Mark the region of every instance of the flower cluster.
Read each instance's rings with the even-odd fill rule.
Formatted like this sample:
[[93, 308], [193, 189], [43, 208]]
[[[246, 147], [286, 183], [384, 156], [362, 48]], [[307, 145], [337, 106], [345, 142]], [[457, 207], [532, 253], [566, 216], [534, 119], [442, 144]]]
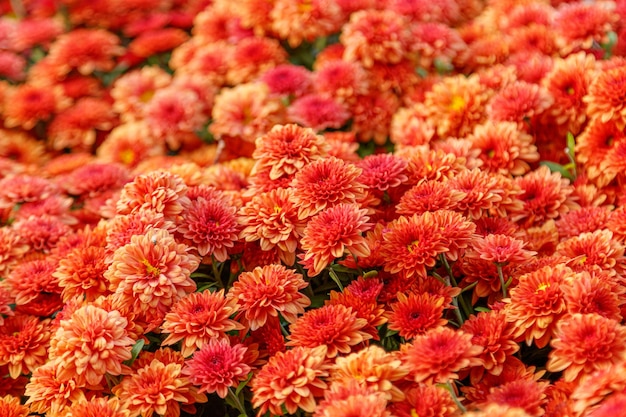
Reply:
[[0, 2], [0, 416], [133, 417], [210, 415], [348, 417], [458, 417], [594, 417], [626, 414], [626, 134], [626, 1], [496, 0], [327, 0], [100, 1]]

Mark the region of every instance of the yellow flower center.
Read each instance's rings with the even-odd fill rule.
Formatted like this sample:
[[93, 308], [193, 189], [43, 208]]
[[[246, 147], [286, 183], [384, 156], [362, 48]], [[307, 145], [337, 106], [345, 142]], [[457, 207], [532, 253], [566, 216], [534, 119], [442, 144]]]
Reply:
[[454, 96], [453, 96], [449, 105], [448, 108], [453, 111], [457, 111], [457, 112], [465, 108], [466, 103], [463, 97], [456, 95]]
[[536, 295], [539, 291], [544, 291], [551, 286], [550, 285], [549, 283], [542, 283], [537, 287], [537, 289], [535, 292]]
[[419, 415], [416, 410], [417, 409], [411, 409], [411, 417], [419, 417]]
[[158, 277], [161, 273], [160, 269], [152, 265], [147, 259], [143, 259], [141, 262], [146, 268], [146, 273], [153, 276], [154, 277]]
[[139, 98], [141, 102], [146, 103], [151, 100], [155, 93], [155, 91], [151, 90], [147, 90], [140, 95]]
[[407, 249], [411, 254], [419, 244], [419, 240], [414, 240], [408, 246], [407, 244]]
[[313, 8], [313, 5], [311, 0], [304, 0], [298, 5], [299, 12], [304, 13], [310, 12]]
[[120, 150], [119, 157], [123, 164], [129, 165], [134, 162], [135, 158], [135, 154], [133, 150], [129, 149], [125, 149], [121, 151]]
[[280, 206], [276, 205], [275, 205], [273, 209], [274, 211], [274, 213], [279, 213], [283, 210], [282, 209]]

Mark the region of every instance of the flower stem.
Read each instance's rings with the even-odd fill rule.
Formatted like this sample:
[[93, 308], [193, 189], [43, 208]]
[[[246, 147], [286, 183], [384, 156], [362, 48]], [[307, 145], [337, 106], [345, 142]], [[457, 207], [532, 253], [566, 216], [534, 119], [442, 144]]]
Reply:
[[502, 265], [500, 263], [496, 263], [497, 270], [501, 286], [503, 298], [507, 298], [507, 286], [505, 282], [502, 269]]
[[[461, 293], [456, 297], [453, 298], [453, 304], [456, 308], [457, 313], [458, 311], [457, 317], [461, 318], [459, 325], [463, 324], [464, 320], [461, 315], [459, 308], [459, 303], [464, 314], [468, 317], [474, 312], [467, 304]], [[446, 270], [448, 277], [446, 284], [450, 286], [458, 287], [458, 284], [455, 279], [450, 265], [447, 259], [444, 254], [440, 254], [439, 257]]]
[[463, 404], [461, 403], [456, 394], [456, 392], [450, 380], [448, 380], [446, 384], [447, 386], [447, 390], [449, 391], [452, 398], [455, 403], [464, 415], [467, 411]]
[[233, 404], [241, 414], [241, 416], [243, 416], [247, 417], [247, 414], [245, 408], [239, 399], [237, 395], [233, 392], [231, 388], [229, 386], [228, 391], [228, 397], [232, 402]]

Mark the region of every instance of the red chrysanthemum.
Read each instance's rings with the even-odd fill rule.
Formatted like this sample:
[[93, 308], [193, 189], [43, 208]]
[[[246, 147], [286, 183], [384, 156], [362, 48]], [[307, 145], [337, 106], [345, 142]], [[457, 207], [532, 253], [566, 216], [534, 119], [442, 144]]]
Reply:
[[310, 217], [325, 209], [341, 203], [355, 203], [364, 196], [364, 185], [357, 180], [363, 170], [354, 165], [333, 157], [328, 157], [310, 163], [297, 172], [293, 182], [293, 196], [298, 208], [298, 216], [302, 219]]
[[357, 165], [363, 170], [359, 180], [377, 197], [381, 197], [383, 193], [393, 188], [398, 187], [408, 180], [408, 178], [405, 172], [407, 164], [406, 160], [392, 154], [379, 154], [375, 155], [368, 155]]
[[186, 239], [190, 240], [200, 256], [211, 255], [217, 262], [224, 262], [228, 257], [228, 249], [233, 247], [238, 238], [239, 229], [236, 214], [237, 208], [223, 200], [217, 199], [206, 200], [198, 196], [183, 213], [183, 217], [179, 224], [177, 231]]
[[342, 103], [351, 103], [356, 95], [367, 94], [369, 86], [368, 76], [363, 67], [356, 62], [349, 62], [341, 60], [335, 60], [324, 64], [322, 67], [316, 70], [314, 77], [315, 90], [323, 95], [329, 96]]
[[522, 81], [516, 81], [504, 87], [498, 92], [494, 96], [490, 101], [487, 110], [490, 117], [493, 121], [508, 121], [517, 123], [519, 129], [523, 131], [527, 131], [527, 120], [539, 115], [545, 111], [552, 105], [553, 99], [547, 91], [538, 85], [529, 83]]
[[312, 75], [310, 71], [303, 67], [291, 64], [282, 64], [266, 71], [259, 79], [269, 87], [271, 94], [283, 97], [290, 97], [288, 96], [298, 97], [302, 96], [312, 90], [313, 84]]
[[467, 45], [456, 30], [443, 23], [436, 21], [426, 21], [414, 25], [411, 29], [411, 33], [413, 37], [413, 41], [410, 46], [410, 50], [417, 54], [420, 67], [427, 69], [436, 69], [437, 66], [450, 66], [455, 59], [467, 49]]
[[626, 328], [617, 321], [594, 313], [582, 314], [576, 313], [560, 320], [556, 327], [555, 338], [550, 342], [553, 349], [550, 353], [546, 367], [548, 371], [553, 372], [563, 371], [563, 377], [567, 382], [579, 380], [583, 375], [588, 375], [599, 369], [605, 369], [618, 362], [623, 360], [626, 349]]
[[441, 326], [431, 329], [423, 334], [418, 336], [409, 344], [401, 345], [401, 352], [403, 363], [410, 371], [409, 378], [416, 382], [433, 383], [445, 383], [459, 377], [458, 372], [482, 364], [479, 356], [483, 350], [482, 346], [472, 344], [472, 335], [461, 330], [454, 330]]
[[281, 416], [285, 414], [284, 410], [293, 415], [298, 409], [311, 413], [315, 411], [316, 405], [316, 397], [322, 397], [324, 390], [328, 387], [322, 378], [328, 376], [328, 366], [326, 362], [327, 347], [322, 345], [314, 348], [298, 347], [285, 352], [279, 352], [270, 358], [267, 364], [263, 366], [251, 381], [252, 394], [252, 404], [255, 408], [259, 408], [258, 414], [262, 415], [269, 411], [272, 415]]
[[492, 388], [482, 403], [475, 403], [476, 407], [483, 408], [490, 404], [497, 404], [515, 410], [523, 409], [527, 416], [536, 417], [544, 416], [545, 411], [543, 407], [546, 402], [546, 396], [544, 392], [548, 384], [547, 381], [538, 382], [533, 380], [526, 380], [522, 379], [508, 382], [496, 387]]
[[498, 234], [490, 234], [483, 237], [476, 239], [472, 243], [472, 251], [467, 253], [467, 257], [481, 259], [501, 265], [512, 263], [517, 264], [521, 264], [526, 262], [537, 253], [523, 248], [527, 245], [524, 241], [506, 235]]
[[436, 264], [437, 256], [441, 253], [447, 252], [446, 240], [442, 232], [437, 225], [429, 221], [432, 217], [425, 217], [426, 213], [422, 215], [414, 215], [408, 218], [403, 216], [388, 224], [387, 231], [383, 232], [383, 241], [379, 251], [384, 263], [385, 270], [394, 273], [404, 273], [407, 277], [416, 276], [426, 276], [426, 267], [432, 267]]
[[49, 325], [50, 319], [41, 320], [37, 317], [28, 315], [16, 315], [4, 319], [4, 324], [0, 328], [0, 365], [8, 365], [10, 378], [17, 379], [22, 374], [27, 375], [34, 371], [46, 362], [50, 335]]
[[619, 21], [619, 17], [611, 7], [602, 3], [570, 3], [561, 5], [554, 18], [553, 28], [558, 36], [558, 41], [562, 55], [567, 55], [569, 52], [580, 49], [590, 49], [595, 41], [600, 44], [605, 44], [608, 40], [608, 33], [615, 28]]
[[326, 346], [325, 353], [327, 357], [333, 358], [341, 353], [346, 354], [352, 352], [352, 347], [373, 337], [369, 334], [363, 331], [367, 323], [366, 319], [360, 318], [351, 309], [341, 305], [326, 305], [319, 308], [308, 311], [290, 326], [290, 333], [288, 346], [301, 346], [311, 348]]
[[301, 243], [304, 254], [300, 256], [303, 265], [308, 271], [308, 276], [316, 276], [335, 259], [342, 257], [346, 251], [357, 257], [366, 257], [370, 255], [370, 250], [362, 234], [370, 228], [371, 224], [367, 223], [369, 219], [366, 209], [360, 209], [358, 205], [341, 203], [319, 213], [308, 222], [304, 230]]
[[398, 213], [405, 215], [421, 214], [428, 211], [434, 211], [442, 209], [449, 210], [454, 210], [457, 203], [465, 198], [466, 194], [462, 191], [451, 188], [446, 181], [422, 180], [417, 184], [403, 194], [396, 208]]
[[378, 145], [384, 145], [389, 135], [392, 117], [400, 106], [399, 98], [390, 90], [371, 91], [366, 94], [355, 96], [355, 100], [350, 109], [352, 114], [351, 123], [351, 131], [355, 133], [361, 142], [366, 142], [372, 140]]
[[290, 105], [287, 111], [287, 118], [290, 122], [299, 124], [317, 131], [322, 131], [328, 129], [338, 129], [342, 127], [350, 117], [350, 113], [347, 109], [345, 105], [332, 98], [327, 97], [317, 93], [312, 93], [303, 96], [293, 101]]
[[16, 310], [29, 314], [46, 317], [61, 309], [63, 304], [61, 297], [62, 288], [60, 287], [58, 279], [53, 275], [56, 269], [58, 264], [54, 259], [48, 258], [43, 259], [34, 259], [29, 261], [25, 261], [15, 266], [6, 278], [5, 281], [11, 291], [12, 296], [15, 298]]
[[11, 103], [3, 107], [4, 125], [8, 128], [19, 127], [26, 130], [33, 129], [38, 122], [46, 122], [58, 111], [69, 104], [67, 99], [63, 97], [58, 87], [53, 89], [46, 87], [41, 87], [28, 84], [22, 84], [9, 93], [5, 99], [5, 103]]
[[504, 300], [507, 304], [504, 310], [507, 316], [507, 321], [514, 323], [515, 330], [514, 337], [518, 340], [523, 340], [530, 346], [533, 342], [540, 348], [546, 346], [554, 334], [557, 322], [566, 311], [564, 296], [561, 287], [566, 278], [574, 274], [572, 270], [562, 265], [546, 266], [520, 277], [518, 285], [511, 289], [510, 298]]
[[446, 325], [448, 321], [442, 317], [444, 309], [449, 306], [444, 305], [445, 298], [440, 296], [423, 293], [420, 294], [412, 292], [406, 294], [398, 293], [397, 298], [399, 300], [391, 305], [391, 310], [388, 314], [388, 329], [398, 331], [399, 335], [405, 339], [410, 340], [419, 335], [423, 334], [430, 329], [433, 328]]
[[253, 81], [265, 72], [270, 69], [287, 62], [287, 53], [278, 40], [271, 38], [259, 36], [250, 36], [242, 39], [236, 43], [232, 53], [229, 57], [229, 68], [227, 74], [227, 81], [231, 86]]
[[304, 309], [310, 305], [310, 298], [298, 292], [308, 286], [301, 275], [278, 264], [273, 264], [262, 267], [258, 267], [251, 271], [241, 273], [226, 296], [231, 300], [235, 300], [252, 331], [264, 326], [269, 317], [278, 317], [278, 314], [289, 323], [294, 323], [299, 315], [304, 313]]
[[245, 359], [247, 348], [240, 344], [231, 345], [228, 339], [212, 339], [194, 354], [193, 358], [187, 361], [182, 373], [188, 376], [192, 384], [199, 387], [198, 393], [217, 393], [221, 398], [225, 398], [228, 394], [229, 387], [237, 386], [241, 380], [242, 381], [246, 379], [251, 370], [250, 366], [246, 363]]
[[605, 271], [599, 271], [596, 273], [583, 272], [568, 279], [562, 289], [567, 308], [568, 314], [583, 313], [581, 314], [592, 313], [621, 322], [622, 318], [621, 307], [625, 302], [622, 290], [617, 278], [611, 276]]
[[201, 348], [212, 340], [226, 337], [226, 333], [235, 330], [240, 330], [245, 327], [231, 318], [238, 310], [237, 301], [231, 298], [225, 298], [223, 290], [212, 293], [207, 290], [191, 293], [174, 304], [167, 314], [161, 328], [163, 333], [168, 335], [162, 343], [163, 346], [172, 345], [182, 340], [181, 347], [181, 352], [184, 357], [190, 356], [196, 350]]
[[124, 49], [120, 46], [120, 39], [113, 33], [103, 29], [83, 29], [79, 28], [60, 35], [50, 47], [49, 58], [59, 69], [64, 74], [69, 73], [73, 68], [84, 75], [90, 74], [96, 71], [102, 71], [106, 72], [110, 71], [114, 68], [115, 64], [114, 58], [122, 54]]

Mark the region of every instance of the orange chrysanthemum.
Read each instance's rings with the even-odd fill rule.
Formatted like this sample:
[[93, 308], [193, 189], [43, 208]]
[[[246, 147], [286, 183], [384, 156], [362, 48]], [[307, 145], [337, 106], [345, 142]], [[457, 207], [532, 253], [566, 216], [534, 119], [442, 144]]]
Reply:
[[294, 100], [287, 110], [287, 118], [290, 122], [299, 124], [310, 128], [316, 131], [323, 131], [327, 129], [339, 129], [349, 120], [351, 115], [346, 105], [333, 98], [317, 93], [310, 93]]
[[466, 195], [464, 192], [451, 188], [446, 181], [422, 180], [402, 195], [400, 201], [396, 207], [397, 213], [405, 215], [421, 214], [427, 211], [434, 211], [442, 209], [453, 210], [456, 208], [456, 203], [462, 200]]
[[545, 412], [543, 407], [546, 402], [546, 396], [544, 392], [548, 384], [547, 380], [539, 382], [532, 380], [526, 380], [522, 379], [508, 382], [496, 387], [492, 388], [482, 403], [475, 403], [476, 407], [483, 408], [490, 404], [497, 404], [502, 406], [509, 407], [515, 410], [520, 409], [524, 410], [528, 416], [537, 417], [543, 416]]
[[130, 417], [151, 417], [155, 414], [165, 417], [176, 417], [180, 415], [181, 408], [186, 408], [193, 413], [195, 410], [194, 403], [201, 403], [207, 401], [206, 395], [198, 393], [197, 387], [193, 386], [187, 377], [182, 375], [182, 365], [178, 363], [164, 363], [158, 359], [154, 359], [149, 363], [132, 374], [127, 376], [117, 385], [112, 388], [112, 392], [119, 398], [123, 406], [130, 411]]
[[325, 391], [324, 396], [324, 400], [320, 401], [313, 415], [315, 417], [348, 417], [356, 415], [363, 417], [391, 417], [391, 413], [387, 409], [387, 399], [384, 393], [368, 387], [361, 385], [353, 379], [343, 384], [333, 384], [329, 390]]
[[553, 372], [563, 371], [563, 379], [569, 382], [578, 380], [584, 375], [588, 375], [599, 369], [605, 369], [618, 362], [623, 360], [626, 347], [626, 327], [622, 326], [618, 321], [604, 317], [594, 313], [582, 314], [576, 313], [572, 315], [562, 318], [557, 325], [554, 339], [550, 342], [553, 349], [550, 354], [546, 367], [548, 371]]
[[304, 313], [304, 309], [310, 305], [310, 298], [298, 292], [308, 286], [301, 275], [278, 264], [273, 264], [262, 267], [258, 267], [251, 271], [241, 273], [229, 291], [227, 297], [236, 301], [247, 323], [253, 331], [265, 325], [269, 317], [278, 317], [278, 314], [289, 323], [294, 323], [299, 315]]
[[590, 232], [583, 233], [563, 241], [556, 247], [556, 252], [570, 260], [568, 264], [574, 271], [586, 271], [591, 272], [599, 270], [607, 271], [611, 275], [616, 275], [621, 276], [626, 266], [624, 255], [625, 247], [623, 243], [613, 238], [613, 233], [606, 229], [603, 229]]
[[10, 395], [6, 395], [0, 398], [0, 415], [8, 417], [28, 417], [29, 413], [28, 407], [20, 404], [20, 398]]
[[513, 328], [512, 324], [506, 321], [506, 316], [502, 310], [493, 310], [489, 312], [480, 312], [476, 316], [472, 315], [461, 327], [462, 330], [473, 335], [472, 340], [473, 344], [483, 347], [483, 351], [480, 357], [482, 364], [471, 370], [471, 380], [474, 381], [481, 379], [485, 371], [493, 375], [500, 375], [503, 369], [505, 361], [520, 349], [518, 344], [513, 339]]
[[433, 267], [436, 263], [437, 256], [441, 253], [447, 252], [446, 239], [436, 223], [432, 222], [427, 212], [421, 215], [414, 215], [409, 218], [402, 216], [387, 225], [388, 231], [383, 232], [383, 240], [380, 250], [380, 255], [384, 261], [385, 270], [395, 274], [401, 272], [409, 277], [416, 276], [426, 276], [426, 267]]
[[355, 133], [361, 142], [366, 142], [372, 140], [378, 145], [384, 145], [388, 137], [392, 118], [397, 109], [401, 106], [398, 97], [390, 90], [371, 91], [367, 94], [355, 96], [355, 101], [350, 110], [352, 114], [351, 123], [351, 131]]
[[459, 377], [458, 372], [482, 364], [479, 356], [483, 350], [481, 346], [472, 344], [472, 335], [461, 330], [454, 330], [441, 326], [432, 329], [421, 335], [416, 336], [411, 344], [405, 344], [401, 346], [401, 352], [403, 363], [410, 371], [409, 378], [416, 382], [433, 383], [445, 383]]
[[10, 290], [12, 295], [15, 299], [16, 308], [18, 311], [43, 317], [46, 317], [61, 309], [63, 303], [60, 297], [62, 290], [54, 274], [58, 264], [54, 259], [48, 258], [43, 259], [34, 259], [29, 261], [25, 261], [15, 266], [5, 279], [5, 282]]
[[64, 415], [68, 417], [89, 417], [93, 416], [108, 417], [128, 417], [129, 413], [127, 409], [122, 404], [118, 397], [113, 397], [107, 398], [105, 397], [95, 397], [97, 398], [92, 398], [88, 401], [81, 401], [73, 403], [68, 407], [67, 407]]
[[517, 264], [522, 264], [530, 260], [533, 256], [538, 253], [524, 249], [527, 244], [523, 241], [506, 235], [498, 234], [490, 234], [476, 239], [472, 243], [472, 251], [467, 253], [467, 257], [477, 259], [481, 259], [501, 265], [512, 263]]
[[408, 370], [403, 366], [398, 356], [393, 353], [388, 353], [380, 347], [375, 345], [371, 345], [357, 352], [351, 354], [345, 357], [338, 357], [335, 362], [331, 370], [330, 380], [331, 384], [331, 390], [335, 387], [350, 384], [353, 380], [360, 385], [376, 392], [383, 393], [385, 398], [390, 401], [401, 401], [404, 397], [404, 393], [393, 383], [400, 381], [408, 374]]
[[71, 316], [60, 321], [59, 327], [50, 342], [50, 358], [58, 361], [61, 367], [56, 376], [62, 380], [74, 379], [80, 386], [87, 385], [98, 385], [104, 378], [106, 374], [118, 375], [122, 373], [122, 362], [131, 358], [131, 348], [135, 341], [128, 335], [129, 321], [116, 310], [108, 311], [92, 305], [86, 305], [73, 312]]
[[562, 55], [566, 55], [572, 51], [581, 49], [586, 50], [591, 49], [594, 43], [605, 44], [608, 40], [608, 33], [616, 27], [619, 17], [611, 7], [604, 3], [601, 2], [597, 3], [570, 3], [562, 5], [558, 10], [554, 19], [553, 27], [557, 35], [557, 39]]
[[53, 89], [46, 87], [41, 87], [28, 84], [22, 84], [9, 93], [5, 99], [5, 102], [11, 105], [5, 105], [3, 114], [5, 119], [4, 124], [7, 128], [19, 127], [26, 130], [32, 129], [39, 122], [46, 122], [58, 111], [69, 104], [67, 99], [61, 93], [59, 87]]
[[235, 330], [242, 330], [244, 326], [230, 318], [239, 310], [235, 299], [225, 297], [223, 289], [212, 294], [208, 289], [204, 291], [191, 293], [174, 304], [171, 309], [166, 315], [162, 328], [162, 332], [168, 334], [167, 338], [162, 342], [163, 346], [172, 345], [182, 340], [181, 347], [181, 352], [184, 357], [190, 356], [196, 350], [201, 348], [212, 340], [226, 337], [226, 333]]
[[568, 279], [562, 287], [567, 308], [568, 314], [583, 313], [581, 314], [593, 313], [621, 322], [622, 318], [621, 307], [626, 301], [623, 296], [623, 291], [618, 283], [618, 278], [610, 276], [608, 272], [604, 271], [589, 273], [585, 271]]
[[366, 257], [370, 255], [370, 250], [362, 234], [370, 228], [371, 224], [367, 223], [369, 219], [366, 209], [360, 209], [358, 205], [342, 203], [326, 209], [311, 219], [306, 225], [301, 242], [302, 248], [305, 252], [301, 257], [303, 266], [307, 269], [309, 276], [316, 276], [335, 259], [342, 257], [346, 251], [357, 257]]
[[327, 305], [308, 311], [290, 326], [290, 333], [288, 346], [301, 346], [311, 348], [326, 346], [326, 356], [332, 359], [341, 353], [346, 354], [352, 352], [352, 347], [372, 338], [370, 334], [363, 331], [367, 323], [366, 319], [360, 318], [351, 309], [341, 305]]
[[608, 70], [600, 72], [596, 78], [591, 82], [588, 94], [582, 99], [587, 105], [587, 113], [590, 118], [597, 118], [604, 123], [611, 121], [622, 131], [626, 125], [626, 107], [620, 98], [626, 93], [626, 66], [619, 66]]
[[291, 177], [304, 168], [307, 164], [324, 156], [328, 149], [322, 136], [317, 134], [311, 129], [292, 124], [286, 125], [276, 125], [267, 133], [257, 138], [255, 142], [256, 148], [252, 156], [257, 160], [251, 174], [264, 168], [270, 168], [269, 177], [272, 181], [285, 176]]
[[51, 216], [47, 215], [36, 216], [32, 215], [27, 218], [23, 218], [16, 221], [13, 225], [15, 232], [21, 237], [23, 242], [29, 245], [31, 249], [47, 253], [56, 246], [57, 242], [71, 231], [70, 227], [66, 224], [58, 217]]
[[4, 324], [0, 328], [0, 365], [8, 365], [9, 373], [11, 378], [16, 379], [22, 374], [26, 375], [32, 372], [45, 363], [47, 356], [48, 343], [50, 338], [49, 319], [41, 320], [37, 317], [28, 315], [16, 315], [4, 319]]
[[304, 41], [312, 41], [317, 38], [327, 36], [338, 31], [343, 21], [343, 13], [336, 1], [326, 0], [275, 0], [270, 14], [272, 31], [278, 35], [281, 39], [285, 39], [292, 48], [296, 47]]
[[190, 241], [201, 257], [208, 255], [214, 257], [217, 262], [224, 262], [228, 257], [228, 249], [233, 247], [238, 238], [239, 229], [236, 216], [237, 208], [221, 199], [215, 199], [205, 200], [202, 196], [192, 201], [188, 208], [183, 213], [183, 217], [179, 224], [177, 232]]
[[388, 314], [388, 329], [398, 331], [399, 335], [405, 339], [410, 340], [419, 335], [423, 334], [430, 329], [433, 328], [446, 325], [448, 321], [443, 316], [445, 298], [441, 296], [433, 295], [426, 293], [418, 293], [410, 292], [407, 294], [398, 293], [397, 298], [399, 300], [391, 305], [391, 310]]
[[105, 274], [110, 283], [110, 290], [114, 292], [112, 296], [116, 307], [123, 311], [131, 308], [140, 318], [151, 322], [155, 320], [154, 325], [158, 326], [166, 314], [174, 303], [196, 289], [196, 285], [189, 275], [198, 267], [198, 259], [189, 253], [186, 245], [177, 243], [173, 237], [164, 229], [150, 230], [146, 235], [132, 235], [130, 243], [116, 250], [113, 256], [113, 260]]
[[228, 394], [229, 387], [237, 386], [241, 380], [242, 381], [246, 379], [251, 370], [250, 366], [246, 362], [246, 352], [248, 348], [240, 344], [231, 345], [228, 339], [212, 339], [194, 354], [193, 358], [186, 362], [186, 366], [183, 370], [183, 374], [188, 376], [192, 384], [200, 387], [198, 393], [217, 393], [221, 398], [225, 398]]
[[88, 246], [86, 247], [78, 247], [67, 254], [60, 262], [53, 275], [58, 280], [58, 284], [62, 289], [62, 297], [65, 302], [79, 295], [83, 296], [88, 301], [93, 301], [100, 296], [108, 294], [108, 282], [104, 277], [104, 273], [107, 268], [105, 261], [105, 247]]
[[281, 416], [285, 414], [285, 410], [292, 415], [299, 409], [311, 413], [316, 410], [316, 399], [322, 396], [327, 386], [323, 379], [328, 376], [328, 364], [326, 364], [327, 350], [326, 346], [322, 345], [315, 348], [300, 347], [284, 352], [279, 352], [270, 358], [267, 364], [263, 366], [251, 381], [251, 386], [253, 395], [252, 404], [255, 408], [259, 408], [258, 414], [262, 415], [269, 411], [272, 415]]
[[239, 210], [238, 222], [242, 227], [239, 237], [247, 242], [259, 241], [261, 249], [265, 251], [276, 249], [281, 259], [285, 264], [292, 265], [295, 261], [295, 253], [306, 224], [304, 220], [298, 218], [297, 207], [293, 200], [290, 189], [280, 188], [257, 194]]
[[63, 73], [68, 73], [73, 69], [84, 75], [90, 74], [97, 70], [106, 72], [110, 71], [114, 68], [115, 64], [114, 58], [122, 54], [123, 49], [120, 45], [120, 39], [115, 34], [103, 29], [83, 29], [79, 28], [65, 33], [59, 36], [50, 48], [49, 55], [49, 59], [59, 67], [59, 71]]
[[327, 95], [342, 103], [349, 103], [353, 102], [356, 95], [367, 94], [369, 85], [366, 71], [359, 63], [340, 60], [335, 60], [327, 63], [322, 67], [316, 70], [314, 74], [315, 90], [323, 95]]
[[114, 81], [110, 94], [114, 100], [113, 104], [113, 108], [120, 116], [123, 122], [142, 120], [144, 118], [145, 112], [145, 106], [150, 102], [156, 91], [166, 87], [171, 83], [171, 76], [165, 71], [159, 67], [153, 66], [146, 66], [139, 69], [133, 70], [122, 75]]
[[388, 408], [392, 411], [394, 416], [401, 417], [430, 416], [433, 417], [461, 417], [461, 411], [455, 403], [449, 391], [442, 387], [437, 385], [429, 385], [421, 383], [415, 384], [405, 389], [405, 401], [394, 403]]
[[388, 63], [397, 63], [408, 54], [410, 36], [404, 16], [392, 10], [387, 9], [379, 10], [372, 9], [355, 12], [350, 17], [350, 21], [344, 26], [339, 40], [345, 47], [344, 58], [348, 61], [360, 61], [364, 67], [369, 68], [373, 66], [375, 62]]
[[249, 36], [241, 39], [235, 46], [232, 53], [229, 57], [229, 68], [227, 74], [227, 81], [231, 86], [253, 81], [265, 72], [270, 69], [287, 62], [287, 54], [285, 50], [277, 39], [259, 36]]
[[552, 104], [553, 100], [549, 93], [537, 84], [533, 84], [522, 81], [517, 81], [506, 86], [496, 94], [494, 96], [489, 103], [487, 111], [493, 121], [508, 121], [517, 123], [519, 129], [523, 131], [527, 130], [527, 120], [539, 115], [546, 111]]
[[28, 250], [28, 246], [15, 231], [15, 230], [9, 227], [2, 227], [0, 230], [0, 276], [6, 276], [8, 271], [12, 268], [13, 264], [25, 254]]
[[540, 348], [546, 346], [552, 337], [559, 319], [567, 311], [561, 286], [566, 279], [575, 273], [564, 265], [556, 266], [546, 266], [520, 277], [518, 285], [510, 290], [510, 298], [503, 300], [506, 304], [505, 309], [507, 320], [513, 323], [515, 328], [514, 337], [518, 340], [523, 340], [530, 346], [533, 342]]
[[58, 361], [52, 360], [33, 370], [31, 378], [25, 388], [24, 395], [28, 398], [26, 402], [31, 412], [53, 416], [58, 416], [63, 409], [82, 401], [86, 401], [85, 391], [79, 386], [74, 379], [67, 380], [63, 380], [58, 377], [58, 373], [62, 370]]
[[294, 200], [298, 206], [298, 216], [302, 219], [310, 217], [325, 209], [341, 203], [354, 203], [364, 196], [364, 185], [357, 180], [362, 170], [353, 164], [345, 162], [334, 157], [328, 157], [310, 163], [297, 173], [292, 183]]

